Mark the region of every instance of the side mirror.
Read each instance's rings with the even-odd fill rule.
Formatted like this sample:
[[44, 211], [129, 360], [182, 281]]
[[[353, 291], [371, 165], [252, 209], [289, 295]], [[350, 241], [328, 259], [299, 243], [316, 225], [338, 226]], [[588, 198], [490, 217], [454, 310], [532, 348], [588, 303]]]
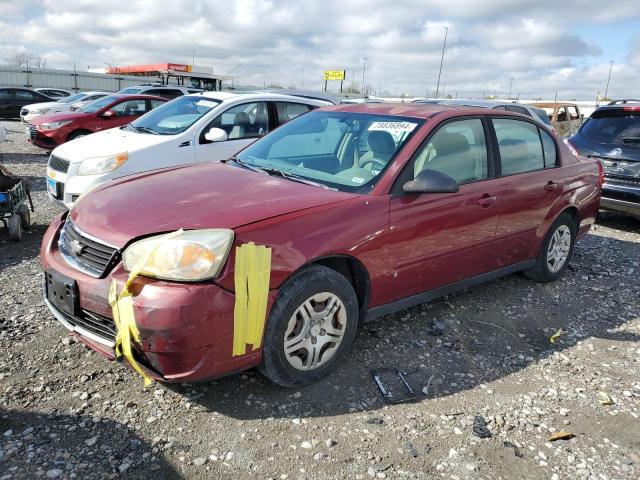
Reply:
[[443, 173], [434, 170], [426, 169], [421, 171], [415, 179], [404, 184], [402, 189], [406, 193], [414, 194], [433, 193], [455, 193], [459, 191], [459, 186], [453, 178]]
[[219, 142], [226, 141], [228, 138], [226, 131], [220, 128], [214, 127], [205, 133], [204, 137], [207, 141], [214, 142]]
[[102, 117], [108, 118], [113, 117], [116, 115], [114, 111], [112, 110], [106, 110], [102, 115]]

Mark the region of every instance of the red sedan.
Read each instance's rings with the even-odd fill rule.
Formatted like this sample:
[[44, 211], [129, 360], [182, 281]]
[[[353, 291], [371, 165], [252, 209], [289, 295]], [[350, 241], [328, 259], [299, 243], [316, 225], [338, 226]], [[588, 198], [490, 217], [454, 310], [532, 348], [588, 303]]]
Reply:
[[349, 351], [361, 322], [520, 270], [537, 282], [558, 280], [570, 260], [576, 240], [587, 233], [599, 208], [602, 173], [598, 162], [572, 155], [565, 145], [529, 117], [493, 110], [435, 105], [369, 104], [339, 106], [317, 110], [291, 121], [223, 163], [208, 163], [136, 175], [99, 187], [53, 221], [43, 240], [41, 257], [47, 280], [46, 303], [57, 319], [90, 347], [113, 359], [130, 346], [129, 363], [144, 374], [163, 381], [193, 381], [209, 379], [256, 366], [271, 380], [286, 387], [311, 383], [335, 368]]
[[63, 143], [95, 132], [125, 125], [149, 111], [166, 102], [167, 98], [145, 95], [132, 95], [114, 94], [102, 98], [88, 104], [74, 112], [43, 115], [32, 120], [27, 126], [27, 133], [29, 141], [35, 145], [50, 150]]

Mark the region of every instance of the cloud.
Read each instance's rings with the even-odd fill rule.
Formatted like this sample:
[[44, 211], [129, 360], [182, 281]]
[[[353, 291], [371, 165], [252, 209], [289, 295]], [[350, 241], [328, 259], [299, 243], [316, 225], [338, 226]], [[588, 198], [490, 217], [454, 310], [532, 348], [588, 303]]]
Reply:
[[[347, 82], [361, 83], [363, 57], [367, 56], [366, 83], [377, 90], [422, 95], [435, 90], [445, 26], [449, 29], [442, 78], [446, 93], [477, 97], [484, 91], [507, 92], [513, 78], [513, 91], [531, 97], [563, 95], [569, 98], [593, 98], [606, 79], [608, 60], [601, 58], [606, 38], [598, 41], [582, 38], [574, 27], [589, 21], [589, 25], [617, 25], [640, 19], [637, 0], [618, 0], [604, 6], [596, 0], [568, 0], [561, 2], [546, 0], [485, 0], [407, 0], [391, 3], [386, 0], [237, 0], [229, 3], [198, 0], [187, 3], [146, 0], [27, 0], [11, 3], [0, 0], [0, 60], [25, 48], [48, 59], [49, 65], [67, 69], [74, 63], [93, 66], [138, 64], [165, 61], [190, 63], [194, 49], [197, 65], [213, 66], [215, 72], [223, 74], [233, 69], [242, 84], [262, 85], [276, 82], [285, 86], [304, 83], [306, 88], [322, 87], [322, 69], [347, 69]], [[633, 96], [640, 67], [640, 35], [630, 40], [624, 63], [615, 66], [610, 89], [618, 95]]]

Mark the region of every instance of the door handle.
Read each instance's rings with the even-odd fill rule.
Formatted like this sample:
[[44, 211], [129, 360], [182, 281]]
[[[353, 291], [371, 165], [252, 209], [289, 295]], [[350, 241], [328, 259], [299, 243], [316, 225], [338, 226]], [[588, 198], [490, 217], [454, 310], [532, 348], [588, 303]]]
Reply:
[[553, 192], [557, 190], [559, 186], [558, 184], [552, 181], [550, 181], [545, 185], [544, 190], [548, 192]]
[[489, 207], [497, 201], [497, 197], [495, 195], [485, 194], [481, 197], [481, 198], [477, 200], [477, 204], [485, 208]]

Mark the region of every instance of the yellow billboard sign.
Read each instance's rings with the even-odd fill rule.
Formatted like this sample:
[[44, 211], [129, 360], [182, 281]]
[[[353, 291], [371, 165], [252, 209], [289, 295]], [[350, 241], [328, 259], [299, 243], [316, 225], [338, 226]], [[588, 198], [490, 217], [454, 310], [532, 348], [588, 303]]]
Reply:
[[325, 70], [324, 73], [324, 80], [344, 80], [346, 76], [346, 71], [344, 70]]

